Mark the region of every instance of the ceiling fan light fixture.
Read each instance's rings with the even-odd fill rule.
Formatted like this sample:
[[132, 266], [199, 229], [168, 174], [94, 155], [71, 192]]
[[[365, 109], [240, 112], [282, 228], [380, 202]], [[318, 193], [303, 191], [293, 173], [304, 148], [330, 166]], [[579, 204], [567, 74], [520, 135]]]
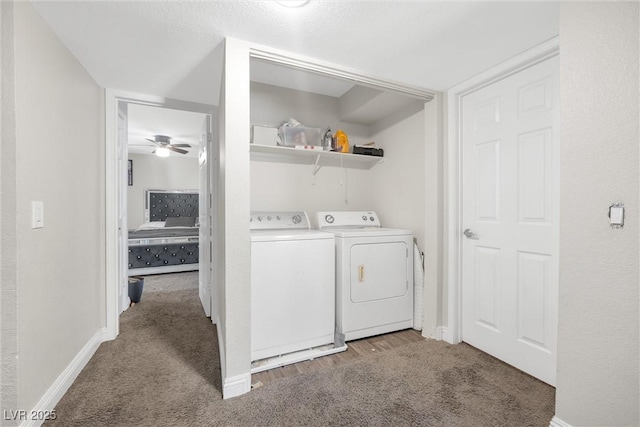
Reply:
[[156, 143], [166, 144], [170, 144], [171, 143], [171, 139], [169, 136], [161, 135], [154, 135], [154, 139]]
[[157, 148], [156, 149], [156, 156], [161, 157], [169, 157], [170, 154], [170, 150], [167, 148], [163, 147], [159, 147]]

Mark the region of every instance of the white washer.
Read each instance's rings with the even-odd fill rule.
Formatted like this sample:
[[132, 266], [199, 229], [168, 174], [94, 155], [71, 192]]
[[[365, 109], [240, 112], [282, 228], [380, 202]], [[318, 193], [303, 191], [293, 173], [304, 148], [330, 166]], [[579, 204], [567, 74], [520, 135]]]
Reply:
[[375, 212], [362, 211], [350, 212], [317, 212], [319, 230], [332, 232], [336, 237], [336, 328], [338, 333], [343, 334], [346, 341], [409, 328], [413, 327], [413, 237], [411, 231], [385, 228], [381, 228], [378, 216]]
[[334, 343], [335, 331], [335, 246], [333, 234], [310, 229], [309, 220], [305, 212], [252, 212], [250, 225], [251, 235], [251, 346], [252, 373], [324, 355], [346, 350], [346, 346], [335, 347]]

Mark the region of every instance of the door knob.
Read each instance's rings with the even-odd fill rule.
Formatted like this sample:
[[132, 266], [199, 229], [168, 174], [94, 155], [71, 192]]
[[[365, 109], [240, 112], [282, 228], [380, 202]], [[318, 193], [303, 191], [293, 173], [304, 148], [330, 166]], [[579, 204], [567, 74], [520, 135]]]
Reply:
[[463, 231], [464, 236], [468, 238], [469, 239], [475, 240], [479, 240], [479, 239], [478, 235], [473, 232], [468, 228]]

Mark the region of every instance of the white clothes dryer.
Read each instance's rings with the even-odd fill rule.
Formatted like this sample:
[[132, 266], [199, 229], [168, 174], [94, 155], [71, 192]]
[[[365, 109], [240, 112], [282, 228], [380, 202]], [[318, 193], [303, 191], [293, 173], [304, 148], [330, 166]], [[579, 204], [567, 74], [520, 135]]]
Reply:
[[336, 330], [347, 341], [409, 328], [413, 327], [413, 239], [412, 232], [408, 230], [381, 228], [379, 218], [375, 212], [363, 211], [340, 211], [336, 212], [317, 212], [319, 230], [332, 232], [336, 238]]
[[334, 346], [335, 334], [335, 247], [333, 234], [310, 229], [310, 223], [306, 212], [252, 212], [250, 218], [251, 242], [251, 351], [252, 373], [345, 350], [343, 342], [340, 346]]

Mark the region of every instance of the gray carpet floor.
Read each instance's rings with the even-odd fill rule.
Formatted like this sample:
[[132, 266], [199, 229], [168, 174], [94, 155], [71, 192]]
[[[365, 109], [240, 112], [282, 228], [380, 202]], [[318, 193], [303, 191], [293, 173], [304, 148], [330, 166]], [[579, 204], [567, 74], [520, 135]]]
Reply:
[[199, 271], [193, 271], [191, 272], [187, 272], [162, 274], [142, 276], [144, 279], [143, 294], [154, 292], [164, 292], [189, 289], [197, 289], [198, 287]]
[[555, 393], [553, 388], [465, 344], [453, 346], [442, 342], [428, 340], [411, 344], [358, 360], [346, 365], [276, 380], [237, 398], [222, 400], [218, 346], [215, 328], [203, 314], [195, 288], [171, 292], [145, 292], [141, 301], [121, 315], [121, 333], [116, 340], [102, 344], [94, 356], [56, 407], [57, 419], [46, 422], [46, 426], [345, 426], [548, 426], [554, 412]]

